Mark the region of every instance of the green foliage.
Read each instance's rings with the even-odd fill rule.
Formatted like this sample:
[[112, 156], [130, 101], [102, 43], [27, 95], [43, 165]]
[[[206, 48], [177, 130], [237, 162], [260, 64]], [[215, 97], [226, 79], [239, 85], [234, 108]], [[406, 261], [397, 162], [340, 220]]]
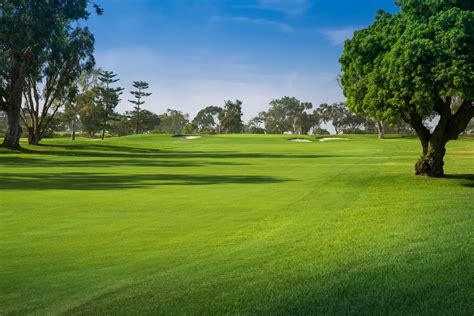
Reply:
[[83, 132], [85, 132], [91, 137], [95, 136], [101, 129], [103, 126], [102, 114], [103, 115], [102, 109], [95, 101], [96, 97], [96, 91], [90, 90], [82, 95], [78, 101], [79, 109], [79, 115], [82, 128]]
[[307, 134], [310, 130], [310, 129], [320, 124], [317, 117], [318, 116], [305, 112], [313, 107], [310, 102], [302, 102], [293, 97], [286, 96], [280, 99], [271, 100], [269, 110], [264, 112], [259, 113], [259, 120], [264, 123], [266, 132], [272, 134], [282, 134], [288, 132], [294, 134]]
[[97, 93], [95, 101], [100, 110], [100, 119], [102, 123], [101, 130], [102, 128], [102, 140], [104, 137], [106, 129], [107, 131], [110, 127], [110, 121], [117, 119], [117, 114], [115, 110], [120, 101], [120, 95], [122, 94], [123, 88], [119, 87], [112, 87], [111, 85], [119, 81], [116, 74], [111, 71], [100, 71], [98, 77], [99, 83], [101, 84], [95, 87]]
[[[0, 73], [0, 109], [6, 111], [9, 117], [9, 125], [4, 142], [4, 146], [11, 148], [19, 147], [20, 123], [20, 111], [22, 104], [22, 94], [25, 88], [25, 84], [28, 79], [30, 85], [26, 89], [30, 91], [33, 85], [40, 85], [45, 89], [41, 97], [55, 102], [67, 93], [66, 88], [82, 69], [90, 67], [93, 62], [92, 52], [94, 40], [87, 28], [81, 26], [82, 21], [89, 18], [88, 0], [51, 1], [45, 0], [2, 0], [0, 7]], [[38, 137], [47, 127], [30, 124], [29, 129]], [[56, 109], [49, 111], [47, 104], [46, 110], [42, 111], [42, 118], [53, 117]], [[102, 14], [102, 9], [94, 4], [97, 14]], [[30, 111], [29, 116], [33, 115], [35, 111]], [[46, 125], [51, 120], [45, 120]]]
[[151, 95], [151, 93], [144, 92], [150, 87], [148, 83], [144, 81], [133, 81], [133, 87], [137, 90], [134, 90], [130, 92], [135, 98], [135, 100], [130, 100], [128, 101], [135, 105], [134, 108], [136, 113], [135, 116], [136, 116], [135, 121], [136, 122], [135, 131], [136, 135], [144, 132], [143, 128], [141, 125], [141, 121], [140, 117], [141, 113], [141, 108], [139, 107], [145, 103], [143, 99], [145, 97], [147, 97]]
[[223, 110], [219, 114], [219, 119], [221, 128], [221, 132], [226, 133], [242, 133], [244, 125], [242, 119], [242, 101], [238, 100], [234, 102], [229, 100], [225, 102]]
[[245, 132], [249, 134], [265, 134], [266, 132], [264, 125], [264, 121], [262, 117], [263, 116], [258, 115], [260, 116], [255, 117], [250, 120], [249, 121], [245, 128]]
[[342, 133], [340, 132], [355, 133], [359, 129], [365, 126], [367, 119], [363, 117], [354, 114], [349, 111], [343, 103], [335, 103], [333, 104], [321, 104], [315, 112], [320, 121], [326, 123], [331, 122], [337, 134]]
[[140, 128], [140, 133], [146, 134], [150, 133], [159, 125], [160, 121], [159, 115], [156, 114], [147, 110], [143, 110], [137, 111], [127, 111], [122, 115], [116, 115], [116, 120], [111, 123], [110, 130], [111, 134], [120, 136], [129, 135], [136, 133], [137, 120], [140, 120], [139, 124]]
[[220, 127], [219, 117], [223, 110], [221, 107], [213, 106], [208, 106], [198, 112], [196, 116], [192, 122], [192, 126], [189, 127], [189, 131], [194, 130], [194, 132], [206, 134], [213, 134], [220, 133]]
[[[346, 41], [343, 54], [340, 59], [343, 73], [341, 80], [348, 107], [357, 113], [391, 123], [401, 120], [411, 125], [422, 143], [423, 157], [416, 166], [416, 174], [437, 177], [444, 176], [443, 164], [446, 143], [457, 138], [466, 128], [474, 113], [474, 13], [472, 1], [450, 0], [400, 0], [401, 11], [393, 16], [387, 13], [379, 12], [374, 23], [367, 28], [356, 32], [351, 40]], [[427, 119], [431, 119], [434, 115], [439, 118], [438, 123], [432, 132], [424, 123]]]
[[183, 132], [183, 128], [189, 123], [189, 115], [177, 110], [167, 109], [167, 112], [159, 115], [159, 125], [155, 128], [154, 132], [158, 133], [175, 134], [180, 134]]
[[[416, 113], [425, 119], [434, 111], [438, 113], [442, 111], [436, 104], [448, 97], [459, 97], [465, 100], [474, 100], [474, 14], [472, 10], [461, 9], [457, 6], [465, 8], [466, 1], [401, 1], [403, 12], [392, 15], [383, 12], [379, 12], [374, 23], [366, 29], [355, 32], [354, 37], [346, 42], [343, 54], [340, 59], [343, 72], [341, 80], [347, 100], [346, 105], [352, 110], [372, 117], [394, 121], [400, 118], [408, 122], [412, 113]], [[434, 2], [439, 4], [433, 7]]]
[[60, 108], [74, 100], [77, 92], [76, 81], [82, 73], [91, 71], [94, 64], [93, 49], [94, 51], [94, 38], [87, 28], [78, 28], [65, 31], [62, 37], [55, 40], [45, 52], [45, 57], [39, 69], [33, 74], [27, 76], [24, 92], [25, 104], [22, 113], [22, 118], [28, 129], [30, 142], [37, 144], [46, 134], [52, 135], [50, 130], [55, 128], [50, 124], [54, 124], [55, 116]]

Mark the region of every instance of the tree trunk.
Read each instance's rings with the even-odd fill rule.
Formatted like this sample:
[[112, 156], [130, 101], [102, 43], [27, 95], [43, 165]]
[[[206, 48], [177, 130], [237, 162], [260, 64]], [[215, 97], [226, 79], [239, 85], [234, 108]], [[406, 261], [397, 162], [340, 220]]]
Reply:
[[140, 108], [141, 107], [137, 106], [137, 114], [136, 129], [136, 134], [139, 134], [140, 130]]
[[380, 139], [384, 139], [385, 137], [385, 131], [386, 125], [385, 121], [377, 121], [378, 138]]
[[427, 147], [422, 156], [415, 165], [416, 176], [417, 175], [435, 177], [444, 177], [444, 158], [446, 151], [445, 146], [447, 142], [441, 139], [435, 139], [430, 140]]
[[464, 131], [472, 117], [474, 117], [474, 102], [471, 100], [464, 100], [458, 110], [453, 115], [451, 108], [452, 97], [444, 99], [439, 99], [435, 105], [435, 110], [440, 116], [439, 122], [432, 134], [429, 129], [424, 126], [422, 117], [415, 111], [410, 113], [408, 119], [404, 119], [415, 130], [423, 148], [423, 156], [416, 162], [415, 167], [416, 175], [420, 175], [434, 177], [444, 177], [444, 158], [446, 151], [445, 147], [448, 141], [457, 139], [460, 133]]
[[20, 149], [20, 138], [21, 134], [20, 119], [20, 114], [21, 96], [20, 101], [16, 104], [11, 104], [7, 111], [8, 126], [2, 146], [11, 149]]
[[28, 130], [28, 143], [31, 145], [38, 145], [41, 139], [41, 135], [40, 134], [39, 129], [33, 127], [29, 127]]
[[73, 140], [74, 141], [76, 137], [75, 122], [74, 118], [71, 122], [71, 140]]

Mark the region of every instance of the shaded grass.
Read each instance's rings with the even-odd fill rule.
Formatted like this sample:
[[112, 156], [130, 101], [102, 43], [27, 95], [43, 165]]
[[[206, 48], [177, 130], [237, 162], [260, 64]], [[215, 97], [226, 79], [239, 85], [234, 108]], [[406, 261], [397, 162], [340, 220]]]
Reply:
[[29, 146], [25, 152], [12, 152], [0, 149], [0, 179], [1, 236], [0, 309], [2, 313], [133, 314], [222, 314], [226, 313], [297, 314], [472, 314], [474, 298], [474, 273], [472, 267], [474, 248], [473, 139], [466, 139], [449, 143], [446, 164], [448, 177], [440, 179], [414, 177], [412, 167], [419, 153], [418, 140], [405, 138], [384, 142], [369, 136], [351, 136], [351, 141], [340, 143], [291, 143], [286, 136], [260, 136], [238, 135], [204, 137], [196, 140], [177, 140], [170, 137], [145, 135], [100, 141], [92, 140], [47, 140], [43, 146]]

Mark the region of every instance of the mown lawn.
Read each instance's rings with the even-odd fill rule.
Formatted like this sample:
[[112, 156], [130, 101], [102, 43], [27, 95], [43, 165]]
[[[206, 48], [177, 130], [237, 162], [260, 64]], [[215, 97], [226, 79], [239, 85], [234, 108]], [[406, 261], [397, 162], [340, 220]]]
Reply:
[[449, 143], [446, 160], [447, 178], [433, 179], [413, 176], [413, 167], [421, 148], [417, 139], [397, 138], [381, 141], [372, 136], [351, 136], [349, 141], [294, 143], [288, 141], [288, 136], [260, 136], [244, 135], [210, 136], [192, 140], [177, 139], [166, 136], [147, 135], [108, 139], [104, 141], [81, 139], [74, 142], [64, 139], [45, 140], [42, 146], [26, 146], [25, 152], [0, 151], [0, 314], [222, 314], [226, 313], [263, 314], [442, 314], [473, 315], [474, 308], [474, 138], [465, 138]]

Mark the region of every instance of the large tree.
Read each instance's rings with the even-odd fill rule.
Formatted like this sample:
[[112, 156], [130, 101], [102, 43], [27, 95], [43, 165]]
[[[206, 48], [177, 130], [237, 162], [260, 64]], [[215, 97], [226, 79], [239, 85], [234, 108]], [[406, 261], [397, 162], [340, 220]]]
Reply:
[[54, 117], [58, 110], [68, 102], [72, 102], [77, 91], [75, 84], [76, 79], [85, 71], [91, 70], [94, 64], [93, 52], [94, 46], [94, 40], [92, 34], [86, 29], [78, 27], [65, 32], [64, 36], [54, 42], [50, 48], [45, 51], [46, 55], [44, 62], [36, 72], [27, 77], [24, 91], [25, 105], [22, 112], [22, 118], [28, 129], [28, 138], [29, 144], [38, 144], [53, 121]]
[[140, 114], [141, 106], [146, 102], [142, 99], [151, 95], [151, 93], [145, 92], [149, 87], [148, 83], [144, 81], [133, 81], [133, 87], [137, 90], [130, 91], [130, 92], [135, 98], [135, 100], [130, 100], [128, 101], [134, 104], [134, 108], [136, 113], [136, 118], [135, 123], [136, 121], [135, 132], [137, 134], [142, 133], [141, 127], [140, 122], [141, 124]]
[[[3, 142], [3, 146], [14, 149], [20, 147], [19, 141], [21, 133], [20, 124], [20, 116], [22, 101], [22, 95], [25, 86], [26, 78], [38, 72], [51, 49], [64, 39], [76, 23], [89, 17], [88, 0], [75, 0], [61, 1], [39, 0], [1, 0], [0, 5], [0, 109], [6, 112], [8, 117], [8, 128]], [[103, 10], [94, 5], [98, 14]]]
[[[474, 2], [470, 0], [402, 0], [397, 2], [401, 7], [401, 11], [393, 15], [379, 10], [373, 25], [356, 32], [351, 40], [346, 41], [343, 54], [340, 60], [343, 73], [341, 81], [347, 101], [346, 105], [353, 111], [372, 117], [383, 118], [390, 122], [400, 119], [409, 124], [415, 131], [421, 142], [422, 148], [422, 156], [415, 165], [416, 174], [437, 177], [444, 176], [444, 164], [445, 146], [447, 142], [458, 138], [474, 115]], [[434, 114], [439, 120], [432, 132], [426, 120]]]

